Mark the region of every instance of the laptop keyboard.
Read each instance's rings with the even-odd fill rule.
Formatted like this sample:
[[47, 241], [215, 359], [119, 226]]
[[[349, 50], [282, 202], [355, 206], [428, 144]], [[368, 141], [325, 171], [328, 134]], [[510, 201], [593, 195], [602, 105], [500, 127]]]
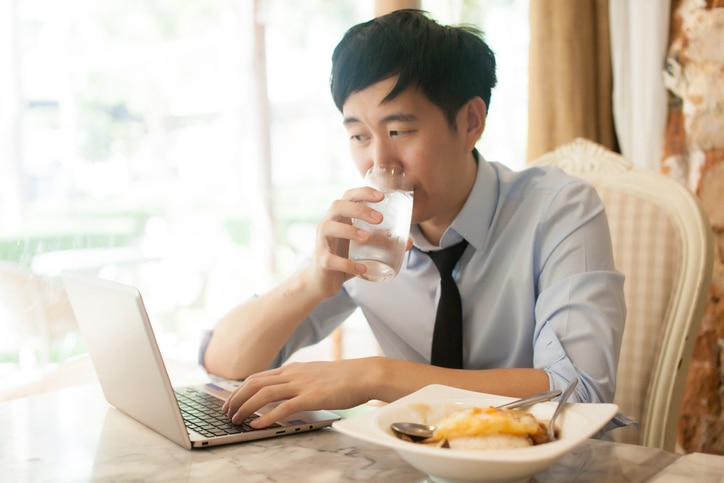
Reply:
[[[248, 424], [259, 415], [253, 414], [242, 423], [238, 425], [231, 423], [228, 416], [220, 410], [222, 406], [219, 399], [209, 394], [192, 387], [186, 387], [175, 391], [178, 402], [182, 415], [187, 427], [206, 437], [216, 437], [253, 431], [257, 431]], [[280, 427], [279, 423], [275, 423], [268, 428]]]

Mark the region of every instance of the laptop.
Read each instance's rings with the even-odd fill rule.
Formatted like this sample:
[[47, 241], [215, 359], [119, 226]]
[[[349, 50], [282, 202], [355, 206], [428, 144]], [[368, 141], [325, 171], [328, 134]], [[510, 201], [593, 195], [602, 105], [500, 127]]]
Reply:
[[[340, 417], [332, 412], [320, 410], [300, 412], [263, 429], [252, 429], [248, 424], [250, 419], [239, 425], [231, 424], [228, 417], [220, 409], [238, 381], [213, 380], [195, 387], [172, 388], [140, 291], [134, 287], [75, 272], [64, 271], [62, 276], [76, 318], [107, 401], [127, 415], [183, 447], [189, 449], [241, 442], [294, 434], [324, 428]], [[250, 418], [258, 417], [278, 403], [265, 406]]]

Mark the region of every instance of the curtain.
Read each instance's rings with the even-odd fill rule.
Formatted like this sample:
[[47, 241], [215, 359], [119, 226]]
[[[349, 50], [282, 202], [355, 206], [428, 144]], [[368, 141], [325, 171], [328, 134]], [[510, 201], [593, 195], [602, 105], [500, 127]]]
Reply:
[[639, 167], [660, 170], [662, 151], [668, 106], [667, 94], [662, 75], [669, 37], [670, 0], [609, 0], [611, 51], [613, 78], [613, 112], [617, 137], [622, 154]]
[[608, 18], [608, 0], [530, 0], [529, 118], [528, 123], [528, 159], [531, 160], [577, 137], [583, 137], [600, 144], [614, 151], [618, 150], [614, 129], [611, 98], [612, 82]]

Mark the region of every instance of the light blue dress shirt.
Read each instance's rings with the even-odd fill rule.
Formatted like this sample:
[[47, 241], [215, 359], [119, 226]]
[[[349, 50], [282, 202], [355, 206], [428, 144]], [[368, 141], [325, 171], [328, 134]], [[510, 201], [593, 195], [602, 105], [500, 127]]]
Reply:
[[375, 283], [356, 278], [347, 281], [339, 293], [321, 303], [301, 325], [279, 355], [275, 364], [280, 364], [298, 348], [320, 341], [360, 306], [385, 356], [429, 364], [436, 308], [439, 297], [439, 275], [430, 258], [423, 252], [453, 245], [464, 238], [469, 244], [453, 274], [461, 293], [464, 323], [463, 361], [465, 369], [512, 368], [538, 368], [548, 373], [551, 388], [563, 389], [574, 376], [581, 379], [571, 401], [590, 402], [612, 402], [615, 390], [615, 377], [626, 313], [623, 291], [624, 276], [615, 270], [608, 224], [602, 203], [592, 187], [554, 167], [532, 168], [518, 172], [480, 158], [473, 188], [462, 210], [444, 234], [438, 247], [430, 245], [415, 224], [411, 231], [414, 243], [398, 276], [390, 282]]

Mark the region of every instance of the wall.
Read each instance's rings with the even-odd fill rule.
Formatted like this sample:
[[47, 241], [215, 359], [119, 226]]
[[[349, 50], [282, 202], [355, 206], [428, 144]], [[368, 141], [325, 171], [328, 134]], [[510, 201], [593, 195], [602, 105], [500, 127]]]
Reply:
[[684, 451], [724, 454], [724, 407], [722, 401], [724, 393], [724, 113], [724, 6], [724, 0], [678, 0], [672, 2], [671, 43], [665, 78], [671, 94], [663, 159], [663, 171], [678, 179], [698, 194], [711, 220], [715, 237], [715, 258], [710, 298], [697, 341], [686, 385], [679, 430], [679, 443]]

